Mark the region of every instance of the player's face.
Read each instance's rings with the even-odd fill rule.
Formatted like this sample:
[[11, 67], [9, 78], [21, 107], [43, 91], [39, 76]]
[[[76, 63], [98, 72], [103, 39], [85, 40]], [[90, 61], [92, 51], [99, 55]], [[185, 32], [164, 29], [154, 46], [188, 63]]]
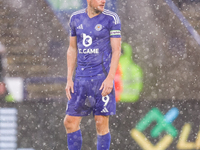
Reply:
[[92, 7], [95, 11], [97, 13], [105, 11], [104, 10], [105, 5], [106, 1], [107, 0], [90, 0], [90, 7]]

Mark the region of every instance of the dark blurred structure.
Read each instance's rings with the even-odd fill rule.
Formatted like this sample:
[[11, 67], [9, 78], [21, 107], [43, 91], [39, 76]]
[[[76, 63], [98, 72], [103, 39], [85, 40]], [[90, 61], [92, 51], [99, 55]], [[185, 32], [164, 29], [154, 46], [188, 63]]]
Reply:
[[0, 42], [0, 101], [4, 101], [5, 99], [5, 97], [7, 94], [6, 86], [4, 82], [5, 70], [4, 71], [5, 67], [5, 64], [2, 63], [5, 63], [4, 60], [5, 49], [4, 45]]
[[196, 4], [200, 2], [199, 0], [174, 0], [174, 1], [177, 5], [180, 9], [181, 8], [185, 5]]
[[[33, 77], [40, 77], [38, 78], [47, 77], [53, 77], [66, 76], [66, 60], [65, 56], [68, 42], [68, 36], [66, 32], [61, 25], [55, 16], [52, 10], [44, 0], [34, 1], [29, 0], [27, 1], [22, 0], [18, 1], [6, 0], [1, 0], [0, 3], [1, 16], [0, 21], [1, 22], [0, 29], [0, 40], [5, 46], [7, 50], [6, 55], [8, 64], [7, 68], [6, 77], [21, 77], [25, 79]], [[56, 87], [54, 83], [48, 84], [43, 83], [37, 84], [28, 84], [27, 89], [29, 94], [27, 97], [28, 100], [41, 99], [45, 99], [51, 95], [59, 95], [60, 92], [64, 97], [65, 93], [64, 88], [66, 83], [60, 84]], [[51, 55], [56, 54], [53, 56]]]
[[1, 44], [1, 41], [0, 44], [0, 81], [2, 81], [4, 76], [3, 74], [4, 70], [3, 61], [3, 56], [5, 52], [5, 48], [4, 45]]

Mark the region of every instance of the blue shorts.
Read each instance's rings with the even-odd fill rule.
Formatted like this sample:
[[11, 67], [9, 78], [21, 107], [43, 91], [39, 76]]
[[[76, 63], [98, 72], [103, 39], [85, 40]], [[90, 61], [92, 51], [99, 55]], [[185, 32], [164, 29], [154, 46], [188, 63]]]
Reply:
[[101, 92], [102, 94], [102, 90], [99, 90], [103, 81], [105, 80], [105, 77], [101, 78], [75, 78], [74, 83], [74, 93], [71, 93], [71, 97], [73, 97], [68, 101], [67, 105], [66, 114], [72, 116], [86, 116], [91, 114], [92, 111], [93, 113], [93, 115], [104, 115], [102, 116], [114, 115], [116, 112], [116, 107], [115, 92], [114, 87], [113, 85], [113, 89], [111, 93], [104, 97], [102, 97]]

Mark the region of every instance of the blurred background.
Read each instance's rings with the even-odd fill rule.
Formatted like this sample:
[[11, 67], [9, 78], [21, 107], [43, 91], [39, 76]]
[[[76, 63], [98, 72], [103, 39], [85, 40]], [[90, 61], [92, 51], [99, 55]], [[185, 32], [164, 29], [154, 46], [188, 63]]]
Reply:
[[[111, 150], [193, 150], [200, 149], [200, 97], [200, 35], [200, 0], [194, 0], [107, 0], [106, 8], [115, 12], [119, 15], [122, 25], [122, 52], [115, 82], [117, 101], [117, 115], [110, 117], [110, 129], [112, 137], [111, 146]], [[85, 0], [0, 0], [0, 150], [67, 150], [67, 139], [63, 123], [67, 100], [65, 92], [67, 69], [66, 53], [69, 43], [68, 21], [72, 12], [87, 7]], [[93, 116], [92, 115], [83, 119], [81, 126], [83, 137], [83, 150], [92, 150], [96, 149], [96, 134]]]

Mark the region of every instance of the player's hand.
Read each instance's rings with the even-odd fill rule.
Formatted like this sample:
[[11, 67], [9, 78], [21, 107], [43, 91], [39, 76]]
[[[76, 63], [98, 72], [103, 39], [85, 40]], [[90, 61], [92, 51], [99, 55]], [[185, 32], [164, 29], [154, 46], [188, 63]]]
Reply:
[[74, 93], [74, 82], [71, 80], [67, 80], [66, 89], [65, 87], [66, 92], [66, 95], [69, 101], [71, 98], [71, 92]]
[[106, 95], [110, 94], [113, 88], [113, 80], [108, 78], [108, 76], [103, 82], [99, 90], [102, 90], [102, 94], [101, 92], [102, 96], [106, 96]]

